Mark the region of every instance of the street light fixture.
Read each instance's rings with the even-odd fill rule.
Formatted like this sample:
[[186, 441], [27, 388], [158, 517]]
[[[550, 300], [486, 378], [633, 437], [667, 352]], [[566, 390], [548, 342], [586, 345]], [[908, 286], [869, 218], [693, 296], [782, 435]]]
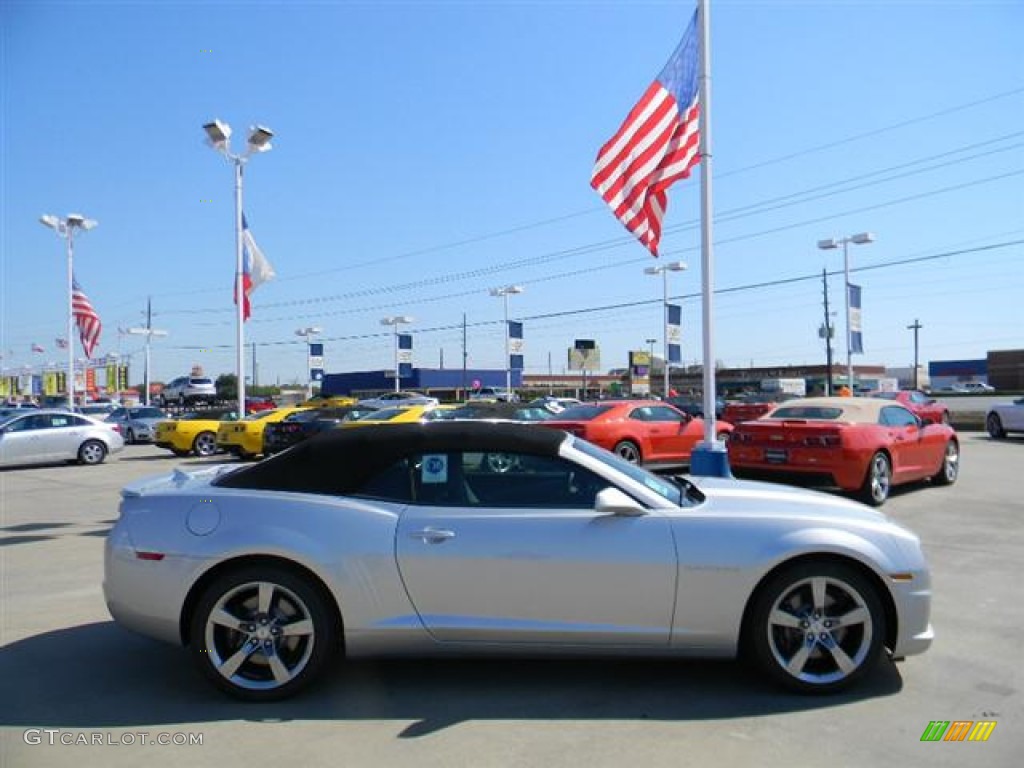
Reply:
[[[669, 318], [668, 299], [668, 272], [681, 272], [687, 270], [688, 266], [684, 261], [664, 263], [664, 265], [648, 267], [644, 270], [645, 274], [654, 275], [662, 275], [663, 281], [664, 333], [663, 392], [663, 397], [668, 397], [670, 388], [669, 342], [668, 333]], [[652, 356], [652, 369], [653, 367], [653, 354]]]
[[314, 326], [297, 329], [295, 332], [296, 336], [304, 337], [306, 341], [307, 359], [307, 399], [311, 399], [313, 395], [312, 362], [312, 344], [315, 343], [315, 336], [321, 333], [323, 329]]
[[507, 398], [511, 401], [512, 397], [511, 376], [510, 346], [508, 312], [508, 296], [523, 293], [524, 289], [522, 286], [514, 285], [507, 286], [496, 288], [490, 290], [490, 295], [494, 297], [500, 297], [503, 299], [504, 315], [504, 335], [505, 375], [506, 385], [505, 390]]
[[257, 125], [252, 127], [248, 138], [246, 151], [240, 155], [231, 152], [230, 138], [232, 134], [231, 126], [217, 118], [211, 122], [203, 125], [209, 146], [224, 156], [234, 166], [235, 191], [236, 272], [235, 276], [236, 318], [237, 331], [236, 338], [236, 370], [239, 410], [239, 417], [245, 417], [244, 326], [244, 297], [243, 279], [244, 271], [242, 185], [242, 170], [251, 155], [267, 151], [272, 148], [270, 141], [274, 133], [265, 127]]
[[381, 319], [380, 324], [394, 327], [394, 392], [400, 392], [400, 371], [399, 326], [403, 324], [410, 324], [415, 320], [409, 316], [389, 316]]
[[74, 408], [74, 351], [73, 334], [74, 326], [73, 251], [74, 230], [88, 231], [97, 226], [98, 222], [94, 220], [85, 218], [82, 214], [72, 213], [62, 219], [52, 214], [46, 214], [40, 217], [40, 223], [54, 230], [58, 235], [66, 240], [67, 268], [68, 314], [67, 318], [68, 330], [68, 376], [67, 380], [68, 408]]
[[875, 239], [874, 235], [868, 231], [840, 238], [831, 238], [818, 241], [817, 248], [824, 250], [833, 250], [842, 247], [844, 260], [844, 295], [846, 319], [847, 373], [847, 383], [851, 393], [854, 389], [854, 380], [852, 360], [852, 338], [850, 304], [850, 267], [848, 247], [850, 243], [859, 245], [873, 243]]

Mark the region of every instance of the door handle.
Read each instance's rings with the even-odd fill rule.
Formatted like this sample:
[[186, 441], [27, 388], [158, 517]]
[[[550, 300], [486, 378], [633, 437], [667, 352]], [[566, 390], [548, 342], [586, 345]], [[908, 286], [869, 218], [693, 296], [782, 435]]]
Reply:
[[455, 532], [450, 530], [442, 529], [437, 529], [429, 527], [422, 530], [413, 532], [409, 534], [411, 538], [419, 539], [427, 543], [439, 543], [455, 537]]

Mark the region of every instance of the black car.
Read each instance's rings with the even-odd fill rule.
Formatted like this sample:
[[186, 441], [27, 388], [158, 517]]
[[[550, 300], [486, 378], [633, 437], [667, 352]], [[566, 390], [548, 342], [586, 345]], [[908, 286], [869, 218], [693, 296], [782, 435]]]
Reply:
[[278, 422], [269, 424], [265, 427], [263, 436], [264, 454], [268, 456], [282, 451], [325, 430], [331, 429], [343, 422], [357, 419], [370, 413], [375, 409], [358, 406], [329, 408], [299, 411]]

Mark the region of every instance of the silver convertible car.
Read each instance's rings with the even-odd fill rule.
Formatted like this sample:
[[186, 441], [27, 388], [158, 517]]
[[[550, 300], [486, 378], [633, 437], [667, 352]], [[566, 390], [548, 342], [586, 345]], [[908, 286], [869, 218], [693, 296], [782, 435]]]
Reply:
[[223, 691], [250, 700], [283, 699], [324, 674], [333, 657], [481, 654], [732, 657], [747, 654], [769, 677], [801, 692], [830, 692], [855, 682], [887, 654], [896, 659], [923, 652], [932, 643], [930, 575], [917, 536], [878, 512], [851, 501], [810, 491], [727, 479], [656, 476], [566, 432], [515, 423], [438, 421], [326, 432], [256, 465], [217, 466], [142, 480], [123, 489], [119, 518], [106, 542], [104, 593], [112, 617], [129, 629], [189, 648], [200, 671]]

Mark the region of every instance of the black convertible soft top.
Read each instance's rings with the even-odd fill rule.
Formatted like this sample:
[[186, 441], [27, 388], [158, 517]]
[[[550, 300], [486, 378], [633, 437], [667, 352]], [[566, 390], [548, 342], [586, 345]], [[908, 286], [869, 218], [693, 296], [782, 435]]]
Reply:
[[339, 494], [354, 493], [371, 477], [386, 469], [405, 456], [426, 453], [467, 452], [496, 453], [521, 453], [543, 456], [555, 456], [566, 437], [565, 432], [537, 425], [503, 422], [438, 421], [425, 423], [389, 424], [328, 430], [278, 455], [217, 478], [212, 484], [220, 487]]

